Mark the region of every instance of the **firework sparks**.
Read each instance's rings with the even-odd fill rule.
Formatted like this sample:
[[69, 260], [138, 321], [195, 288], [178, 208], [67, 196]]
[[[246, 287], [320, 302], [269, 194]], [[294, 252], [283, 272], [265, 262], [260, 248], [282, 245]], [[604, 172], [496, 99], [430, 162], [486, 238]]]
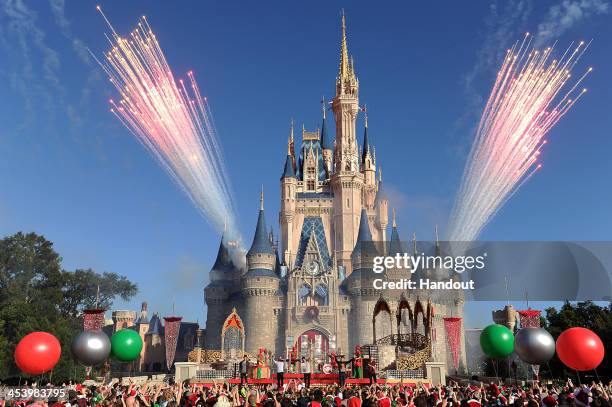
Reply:
[[550, 130], [574, 105], [587, 90], [580, 88], [580, 84], [592, 69], [590, 68], [572, 84], [570, 73], [588, 46], [583, 41], [576, 46], [572, 44], [558, 60], [552, 58], [553, 46], [541, 52], [530, 47], [531, 38], [528, 33], [522, 42], [517, 42], [512, 49], [508, 50], [482, 115], [465, 169], [449, 225], [448, 241], [473, 241], [483, 228], [504, 204], [541, 166], [539, 159], [541, 149], [547, 142], [544, 138]]
[[193, 73], [189, 71], [186, 81], [176, 80], [155, 35], [145, 17], [141, 18], [136, 29], [126, 38], [119, 36], [99, 7], [100, 12], [110, 28], [113, 35], [108, 37], [111, 47], [102, 60], [96, 59], [108, 75], [121, 97], [119, 101], [110, 100], [111, 111], [132, 134], [144, 145], [185, 192], [211, 224], [220, 232], [227, 228], [234, 231], [234, 207], [221, 149], [208, 102], [201, 94]]

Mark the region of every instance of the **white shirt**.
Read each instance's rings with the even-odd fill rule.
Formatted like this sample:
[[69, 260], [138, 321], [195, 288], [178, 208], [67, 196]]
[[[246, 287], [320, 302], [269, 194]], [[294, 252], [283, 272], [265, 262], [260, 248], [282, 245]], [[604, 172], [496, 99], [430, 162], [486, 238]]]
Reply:
[[283, 373], [284, 371], [284, 362], [282, 361], [275, 361], [276, 367], [277, 374], [278, 373]]
[[301, 364], [301, 372], [304, 373], [310, 373], [310, 364], [309, 362], [305, 362]]

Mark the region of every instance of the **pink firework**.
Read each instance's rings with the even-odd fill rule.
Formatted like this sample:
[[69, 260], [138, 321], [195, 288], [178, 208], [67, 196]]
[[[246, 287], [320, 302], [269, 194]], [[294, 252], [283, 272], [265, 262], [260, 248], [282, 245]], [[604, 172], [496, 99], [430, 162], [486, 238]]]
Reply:
[[580, 88], [580, 84], [592, 69], [590, 68], [572, 84], [571, 72], [587, 47], [583, 42], [569, 47], [560, 59], [552, 59], [553, 47], [540, 51], [530, 48], [531, 37], [527, 34], [523, 40], [508, 50], [482, 115], [465, 169], [449, 225], [448, 241], [472, 241], [503, 205], [541, 166], [539, 159], [541, 149], [547, 142], [544, 138], [549, 131], [574, 105], [587, 90]]
[[145, 17], [141, 18], [136, 29], [126, 38], [119, 36], [98, 7], [113, 34], [109, 39], [112, 47], [100, 64], [121, 96], [120, 101], [110, 100], [111, 111], [132, 134], [148, 149], [218, 231], [223, 231], [227, 226], [233, 231], [235, 217], [229, 184], [220, 146], [208, 102], [201, 94], [192, 72], [187, 73], [187, 81], [176, 80], [161, 48]]

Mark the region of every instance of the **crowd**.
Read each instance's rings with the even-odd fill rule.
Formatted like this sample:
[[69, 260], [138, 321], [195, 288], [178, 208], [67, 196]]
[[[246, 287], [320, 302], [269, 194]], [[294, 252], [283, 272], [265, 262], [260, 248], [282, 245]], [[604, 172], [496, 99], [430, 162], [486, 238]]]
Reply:
[[308, 388], [302, 381], [290, 380], [281, 387], [276, 385], [254, 386], [219, 383], [212, 386], [194, 385], [186, 383], [162, 383], [149, 381], [142, 384], [128, 383], [96, 386], [68, 385], [66, 394], [59, 398], [19, 400], [0, 400], [0, 407], [203, 407], [487, 407], [492, 406], [537, 407], [573, 406], [580, 407], [609, 407], [612, 390], [612, 381], [607, 384], [593, 382], [588, 385], [574, 385], [570, 379], [563, 383], [542, 385], [537, 383], [521, 386], [494, 383], [462, 384], [451, 382], [447, 386], [431, 387], [421, 384], [398, 384], [358, 386], [347, 385], [343, 387], [335, 385]]

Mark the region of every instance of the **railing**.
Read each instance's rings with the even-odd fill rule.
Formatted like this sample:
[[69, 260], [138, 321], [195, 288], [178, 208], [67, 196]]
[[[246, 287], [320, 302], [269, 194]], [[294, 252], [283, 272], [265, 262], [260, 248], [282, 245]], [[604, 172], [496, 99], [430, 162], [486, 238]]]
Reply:
[[425, 379], [424, 369], [416, 369], [414, 370], [386, 370], [386, 378], [394, 380], [411, 379]]
[[197, 370], [196, 373], [196, 380], [204, 380], [225, 379], [229, 379], [234, 377], [234, 370]]

